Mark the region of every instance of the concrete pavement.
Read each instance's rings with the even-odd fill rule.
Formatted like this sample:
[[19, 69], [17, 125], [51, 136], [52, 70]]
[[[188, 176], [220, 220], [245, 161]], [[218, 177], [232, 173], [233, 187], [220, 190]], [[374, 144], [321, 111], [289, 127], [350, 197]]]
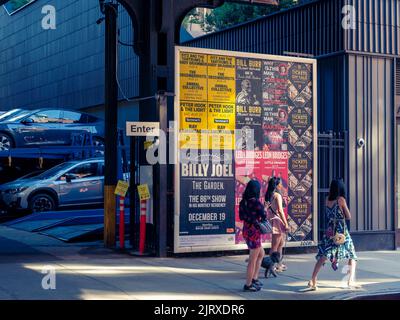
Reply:
[[[359, 261], [357, 275], [358, 282], [363, 285], [362, 289], [352, 291], [342, 288], [341, 279], [346, 275], [341, 273], [342, 266], [335, 273], [328, 264], [320, 273], [319, 292], [302, 292], [311, 274], [315, 260], [313, 254], [291, 255], [284, 258], [289, 270], [274, 279], [262, 279], [265, 289], [256, 293], [245, 293], [241, 291], [245, 278], [246, 256], [201, 257], [197, 258], [190, 257], [170, 258], [140, 258], [114, 252], [103, 248], [101, 243], [67, 244], [45, 236], [0, 226], [0, 299], [139, 299], [171, 300], [180, 299], [207, 300], [232, 299], [236, 300], [247, 299], [293, 299], [298, 300], [321, 299], [347, 299], [362, 295], [395, 293], [400, 293], [400, 251], [359, 252]], [[42, 289], [43, 270], [48, 265], [56, 271], [56, 290], [46, 290]]]

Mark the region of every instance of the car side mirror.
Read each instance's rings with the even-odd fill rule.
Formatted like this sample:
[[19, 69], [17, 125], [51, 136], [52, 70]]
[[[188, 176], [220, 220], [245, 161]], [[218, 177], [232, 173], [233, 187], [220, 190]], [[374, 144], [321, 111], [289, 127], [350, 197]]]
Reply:
[[29, 125], [34, 123], [33, 119], [29, 118], [25, 119], [20, 122], [25, 125]]
[[76, 177], [74, 174], [73, 174], [66, 174], [65, 177], [67, 183], [73, 182], [71, 181], [77, 178]]

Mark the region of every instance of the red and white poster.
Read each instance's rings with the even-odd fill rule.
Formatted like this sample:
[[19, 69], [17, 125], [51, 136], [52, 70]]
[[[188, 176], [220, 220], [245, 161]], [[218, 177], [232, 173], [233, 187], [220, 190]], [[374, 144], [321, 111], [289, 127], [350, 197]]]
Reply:
[[[235, 241], [236, 244], [240, 244], [245, 243], [242, 234], [243, 223], [239, 218], [239, 205], [244, 191], [248, 182], [253, 179], [257, 179], [261, 185], [261, 197], [260, 201], [264, 204], [264, 199], [268, 186], [268, 182], [271, 177], [279, 177], [282, 181], [279, 191], [282, 195], [285, 203], [287, 203], [288, 191], [288, 152], [262, 151], [236, 151], [235, 156]], [[271, 235], [263, 235], [263, 242], [271, 241]], [[287, 214], [287, 207], [285, 204], [284, 209], [286, 216]]]

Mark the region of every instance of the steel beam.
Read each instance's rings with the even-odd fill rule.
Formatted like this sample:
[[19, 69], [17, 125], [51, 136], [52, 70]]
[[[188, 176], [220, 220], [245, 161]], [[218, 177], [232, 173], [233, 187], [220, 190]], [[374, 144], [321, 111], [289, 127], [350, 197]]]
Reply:
[[117, 128], [118, 94], [118, 87], [116, 78], [117, 70], [117, 24], [118, 6], [114, 4], [109, 3], [104, 6], [105, 22], [105, 156], [104, 197], [104, 242], [105, 246], [111, 248], [115, 247], [116, 239], [116, 198], [114, 194], [117, 182], [118, 167], [117, 162], [118, 135]]

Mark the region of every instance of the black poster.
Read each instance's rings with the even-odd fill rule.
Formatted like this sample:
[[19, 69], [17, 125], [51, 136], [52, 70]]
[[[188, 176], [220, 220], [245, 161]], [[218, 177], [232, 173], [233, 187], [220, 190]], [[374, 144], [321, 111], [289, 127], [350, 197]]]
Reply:
[[293, 153], [289, 159], [289, 167], [292, 174], [299, 180], [303, 180], [308, 173], [309, 173], [312, 168], [312, 162], [310, 158], [304, 153], [303, 153], [295, 152], [297, 153]]
[[288, 210], [290, 217], [290, 229], [289, 238], [293, 241], [304, 241], [311, 238], [312, 234], [312, 194], [313, 158], [312, 153], [313, 149], [312, 106], [312, 75], [310, 66], [306, 64], [296, 63], [292, 63], [289, 70], [288, 77], [288, 126], [289, 134], [288, 139], [289, 161], [289, 206]]
[[235, 192], [234, 165], [231, 158], [206, 150], [191, 155], [181, 151], [180, 176], [181, 176], [180, 207], [180, 236], [191, 235], [219, 235], [234, 234], [235, 222], [234, 212]]
[[263, 150], [268, 151], [287, 151], [288, 135], [288, 110], [287, 101], [288, 71], [290, 66], [286, 62], [272, 61], [264, 61], [263, 66], [263, 120]]
[[311, 120], [312, 120], [310, 115], [305, 108], [297, 107], [291, 111], [289, 118], [289, 122], [292, 128], [298, 136], [302, 136], [305, 132], [311, 125]]
[[[241, 135], [244, 141], [240, 147], [243, 150], [251, 149], [260, 150], [262, 149], [263, 142], [262, 135], [262, 90], [262, 60], [243, 58], [236, 58], [236, 65], [236, 129], [241, 130]], [[251, 133], [254, 146], [246, 146], [246, 137], [250, 135]]]
[[304, 241], [312, 239], [313, 224], [312, 223], [313, 218], [312, 215], [312, 197], [295, 197], [291, 199], [289, 206], [289, 211], [291, 214], [291, 218], [289, 222], [289, 232], [288, 237], [289, 241]]
[[301, 197], [295, 197], [290, 202], [288, 211], [291, 213], [291, 217], [296, 223], [296, 224], [300, 225], [305, 221], [303, 220], [307, 219], [311, 212], [310, 207], [311, 209], [311, 205], [305, 198]]
[[288, 73], [289, 67], [288, 63], [284, 62], [274, 61], [264, 61], [263, 72], [263, 106], [270, 106], [277, 105], [275, 106], [287, 105], [287, 101]]
[[290, 81], [294, 84], [298, 92], [302, 92], [308, 84], [311, 78], [311, 72], [308, 65], [299, 63], [293, 63], [289, 71], [289, 77]]

